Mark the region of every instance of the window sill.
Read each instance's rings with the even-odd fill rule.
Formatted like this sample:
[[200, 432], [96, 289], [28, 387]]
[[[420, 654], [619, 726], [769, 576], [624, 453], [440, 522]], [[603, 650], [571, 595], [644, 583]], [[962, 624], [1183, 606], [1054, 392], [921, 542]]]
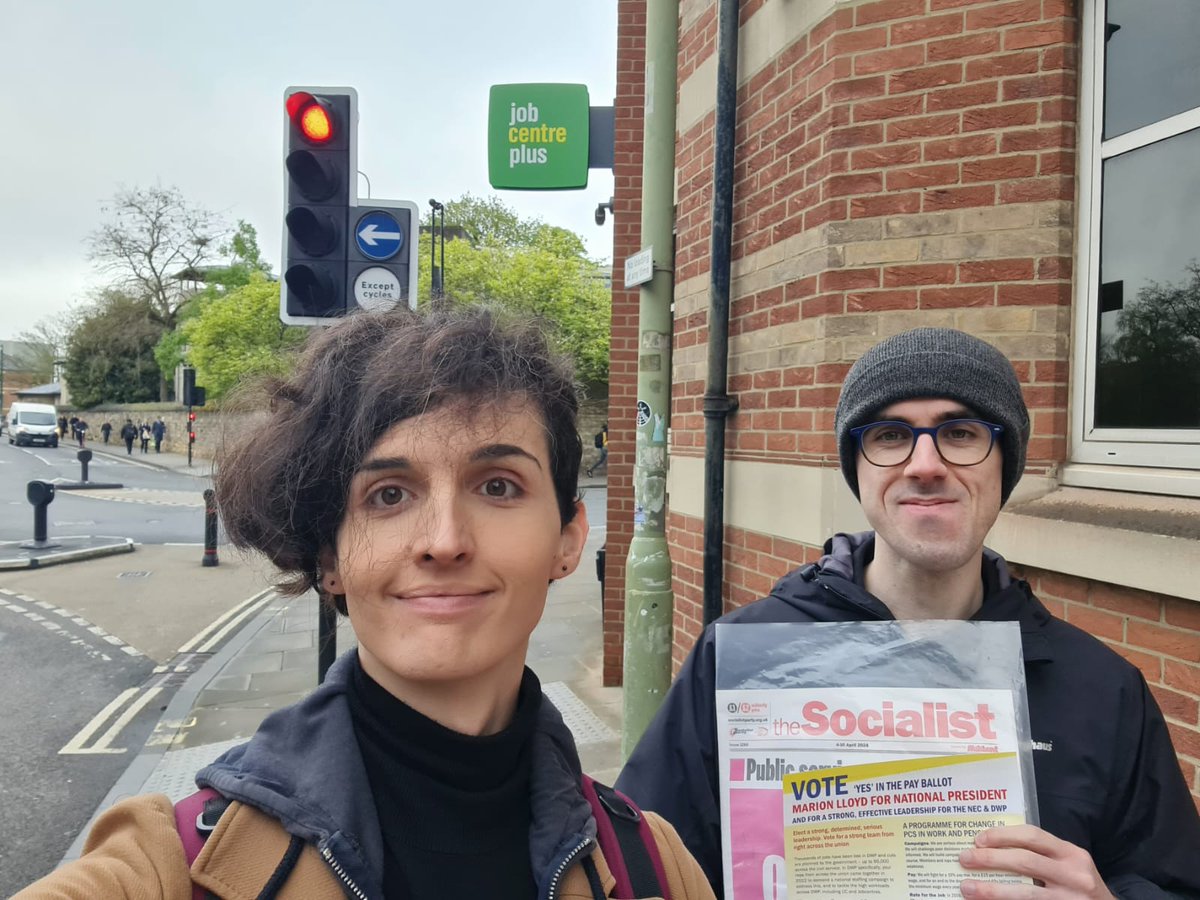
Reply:
[[1015, 498], [1001, 513], [987, 544], [1012, 562], [1089, 579], [1200, 601], [1200, 498], [1151, 496], [1144, 494], [1063, 486], [1037, 497], [1035, 492], [1023, 492], [1028, 499]]
[[1068, 463], [1062, 468], [1061, 481], [1064, 486], [1080, 488], [1098, 488], [1103, 490], [1168, 495], [1179, 497], [1200, 498], [1200, 471], [1193, 470], [1077, 463]]

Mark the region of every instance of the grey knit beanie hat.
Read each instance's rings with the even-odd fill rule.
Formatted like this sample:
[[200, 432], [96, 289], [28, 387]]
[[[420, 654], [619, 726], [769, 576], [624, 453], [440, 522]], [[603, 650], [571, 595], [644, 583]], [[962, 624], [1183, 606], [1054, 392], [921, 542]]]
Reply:
[[844, 381], [834, 420], [842, 473], [856, 497], [860, 496], [857, 475], [857, 445], [849, 429], [872, 422], [881, 410], [897, 402], [922, 398], [945, 398], [959, 401], [974, 410], [981, 418], [1004, 427], [1000, 440], [1003, 452], [1002, 502], [1006, 502], [1024, 469], [1026, 449], [1030, 434], [1030, 420], [1017, 376], [1009, 360], [993, 346], [964, 332], [943, 328], [922, 327], [890, 337], [867, 351], [852, 367]]

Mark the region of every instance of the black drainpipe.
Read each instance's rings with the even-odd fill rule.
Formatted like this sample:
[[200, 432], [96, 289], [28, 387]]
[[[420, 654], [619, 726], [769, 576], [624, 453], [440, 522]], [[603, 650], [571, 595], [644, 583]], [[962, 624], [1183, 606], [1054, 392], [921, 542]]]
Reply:
[[703, 617], [706, 625], [723, 613], [723, 565], [725, 428], [727, 416], [737, 408], [737, 402], [727, 395], [728, 339], [734, 174], [734, 148], [737, 111], [737, 87], [739, 16], [739, 0], [719, 0], [718, 19], [718, 64], [715, 120], [714, 177], [710, 259], [710, 303], [708, 315], [708, 371], [703, 407], [705, 419], [705, 462], [704, 585]]

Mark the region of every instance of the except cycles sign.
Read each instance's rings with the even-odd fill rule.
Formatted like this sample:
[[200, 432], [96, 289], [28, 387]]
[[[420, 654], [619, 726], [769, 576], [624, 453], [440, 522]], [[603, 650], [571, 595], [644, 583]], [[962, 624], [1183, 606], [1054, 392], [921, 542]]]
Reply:
[[492, 86], [490, 92], [488, 130], [489, 182], [496, 189], [567, 189], [587, 187], [588, 177], [589, 117], [589, 100], [586, 86], [570, 84], [511, 84]]

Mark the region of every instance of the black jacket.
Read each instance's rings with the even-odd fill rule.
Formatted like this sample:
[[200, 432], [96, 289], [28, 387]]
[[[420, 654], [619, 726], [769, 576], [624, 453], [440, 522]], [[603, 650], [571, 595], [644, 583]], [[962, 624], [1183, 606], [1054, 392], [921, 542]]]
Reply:
[[[1138, 669], [1086, 633], [1052, 616], [1023, 582], [1012, 578], [1002, 558], [985, 549], [984, 577], [989, 589], [976, 621], [1019, 621], [1025, 663], [1040, 822], [1045, 830], [1089, 851], [1112, 893], [1124, 898], [1200, 897], [1200, 818], [1186, 786], [1162, 715]], [[616, 786], [672, 823], [705, 870], [720, 897], [723, 887], [715, 723], [714, 629], [709, 626], [689, 655], [661, 708], [621, 773]], [[825, 557], [782, 578], [768, 597], [721, 617], [721, 623], [822, 622], [893, 620], [889, 608], [854, 582], [855, 555], [872, 554], [874, 535], [836, 535], [825, 546]]]
[[[383, 842], [370, 786], [353, 727], [346, 692], [352, 666], [351, 649], [331, 667], [324, 683], [306, 698], [267, 717], [250, 742], [234, 748], [198, 773], [196, 783], [271, 814], [291, 833], [314, 845], [346, 886], [348, 896], [382, 897]], [[543, 696], [533, 742], [531, 856], [540, 899], [553, 900], [566, 869], [596, 848], [596, 823], [580, 786], [581, 772], [573, 737], [555, 707]]]

